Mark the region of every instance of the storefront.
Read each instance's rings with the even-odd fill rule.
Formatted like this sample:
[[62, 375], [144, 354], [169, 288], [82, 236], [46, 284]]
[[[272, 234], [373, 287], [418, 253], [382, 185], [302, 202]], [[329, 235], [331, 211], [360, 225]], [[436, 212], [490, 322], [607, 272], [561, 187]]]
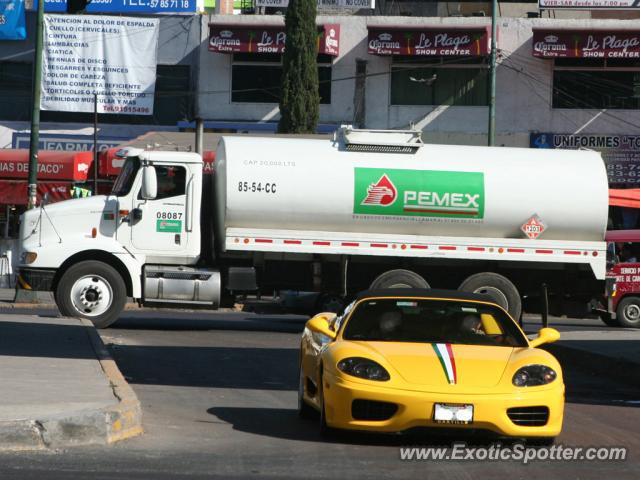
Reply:
[[[0, 288], [11, 288], [15, 285], [13, 267], [17, 261], [18, 251], [17, 240], [19, 232], [19, 217], [26, 209], [27, 204], [29, 151], [25, 149], [0, 150]], [[72, 152], [40, 151], [38, 155], [37, 194], [37, 201], [40, 205], [46, 196], [47, 204], [71, 198], [76, 185], [84, 184], [90, 176], [93, 158], [93, 152]]]
[[[286, 39], [284, 23], [279, 25], [237, 24], [217, 24], [209, 24], [209, 35], [208, 50], [213, 53], [231, 55], [231, 83], [230, 102], [235, 103], [279, 103], [282, 71], [282, 60]], [[333, 59], [339, 55], [340, 41], [340, 24], [320, 24], [317, 29], [317, 55], [320, 86], [320, 104], [331, 104], [332, 70]]]
[[415, 28], [403, 26], [368, 26], [368, 54], [391, 57], [390, 106], [425, 105], [486, 106], [488, 102], [487, 93], [488, 65], [487, 58], [490, 52], [490, 34], [487, 26], [456, 26], [444, 27], [440, 25]]

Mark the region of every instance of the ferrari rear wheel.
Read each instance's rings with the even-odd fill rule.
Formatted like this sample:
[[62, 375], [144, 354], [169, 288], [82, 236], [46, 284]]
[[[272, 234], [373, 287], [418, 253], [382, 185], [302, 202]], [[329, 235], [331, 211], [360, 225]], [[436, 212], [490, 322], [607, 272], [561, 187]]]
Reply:
[[312, 418], [316, 413], [314, 409], [309, 405], [308, 405], [304, 399], [304, 382], [305, 382], [303, 369], [301, 365], [300, 370], [299, 378], [298, 397], [298, 414], [300, 418], [304, 419], [308, 419]]

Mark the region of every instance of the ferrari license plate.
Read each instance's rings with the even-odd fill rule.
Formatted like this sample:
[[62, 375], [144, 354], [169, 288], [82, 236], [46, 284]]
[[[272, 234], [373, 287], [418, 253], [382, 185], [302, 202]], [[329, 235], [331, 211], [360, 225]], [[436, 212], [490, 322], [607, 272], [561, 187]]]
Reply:
[[434, 421], [439, 423], [462, 424], [470, 424], [473, 420], [473, 405], [469, 404], [448, 404], [436, 403], [434, 406]]

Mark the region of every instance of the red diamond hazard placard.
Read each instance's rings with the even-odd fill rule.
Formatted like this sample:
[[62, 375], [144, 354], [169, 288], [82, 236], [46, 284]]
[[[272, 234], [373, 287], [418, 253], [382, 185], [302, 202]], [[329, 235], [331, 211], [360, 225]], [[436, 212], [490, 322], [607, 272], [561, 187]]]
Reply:
[[521, 227], [521, 229], [529, 239], [536, 239], [546, 230], [546, 226], [538, 216], [537, 214], [533, 214]]

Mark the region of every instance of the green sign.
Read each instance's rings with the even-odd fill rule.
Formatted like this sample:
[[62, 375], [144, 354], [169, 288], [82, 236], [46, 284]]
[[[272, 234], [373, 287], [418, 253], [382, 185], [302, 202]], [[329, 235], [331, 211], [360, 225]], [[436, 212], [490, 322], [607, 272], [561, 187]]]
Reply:
[[355, 168], [354, 177], [354, 213], [366, 215], [438, 217], [465, 219], [482, 219], [484, 215], [485, 194], [484, 189], [484, 173], [477, 172], [387, 169], [375, 168]]
[[157, 219], [156, 228], [156, 232], [179, 233], [182, 231], [182, 220], [177, 220]]

